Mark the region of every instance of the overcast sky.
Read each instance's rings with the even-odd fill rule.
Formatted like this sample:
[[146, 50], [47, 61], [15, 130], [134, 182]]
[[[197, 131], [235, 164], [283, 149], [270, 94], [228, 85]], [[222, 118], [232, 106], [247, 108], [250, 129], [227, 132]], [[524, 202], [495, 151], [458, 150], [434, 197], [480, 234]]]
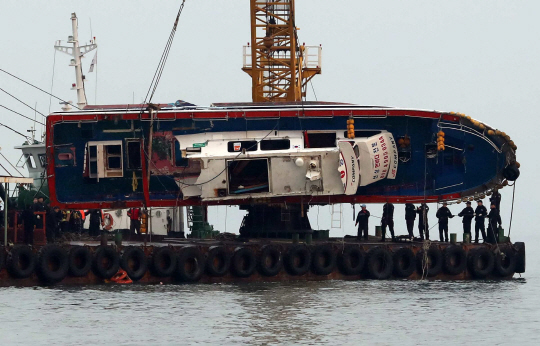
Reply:
[[[508, 133], [518, 146], [517, 157], [522, 166], [520, 178], [517, 183], [512, 235], [513, 240], [536, 240], [538, 229], [536, 218], [538, 214], [538, 112], [540, 104], [540, 38], [540, 1], [416, 1], [349, 1], [297, 0], [296, 10], [300, 41], [310, 45], [323, 45], [322, 74], [314, 79], [313, 83], [318, 100], [462, 112]], [[55, 41], [71, 34], [70, 14], [75, 11], [79, 18], [79, 37], [82, 42], [95, 36], [99, 45], [96, 94], [96, 73], [87, 74], [86, 91], [89, 103], [128, 103], [143, 100], [167, 39], [181, 1], [42, 1], [0, 0], [0, 67], [47, 90], [51, 89]], [[251, 84], [249, 77], [241, 71], [243, 46], [250, 40], [249, 0], [187, 0], [165, 71], [153, 101], [165, 103], [181, 99], [202, 105], [218, 102], [251, 101]], [[32, 105], [36, 103], [39, 111], [45, 114], [49, 111], [49, 97], [0, 72], [0, 87]], [[65, 99], [76, 101], [75, 92], [70, 90], [74, 74], [67, 55], [56, 53], [53, 94]], [[21, 154], [11, 147], [21, 144], [25, 139], [0, 126], [1, 152], [15, 162]], [[32, 123], [0, 108], [0, 121], [24, 133]], [[343, 229], [333, 229], [331, 235], [354, 234], [351, 207], [345, 205]], [[34, 112], [0, 92], [0, 104], [32, 117]], [[512, 192], [510, 187], [503, 190], [503, 226], [508, 229]], [[224, 231], [225, 207], [211, 209], [216, 228]], [[241, 220], [239, 213], [229, 207], [227, 231], [236, 231]], [[320, 229], [330, 228], [328, 208], [319, 208]], [[397, 234], [405, 234], [402, 207], [398, 205], [396, 217]], [[450, 224], [451, 232], [458, 232], [461, 239], [460, 219], [454, 218]], [[382, 205], [368, 206], [373, 215], [381, 215]], [[83, 70], [87, 73], [93, 52], [83, 60]], [[317, 207], [310, 215], [316, 228]], [[58, 103], [53, 99], [52, 111], [60, 110]], [[464, 206], [450, 206], [455, 214]], [[308, 100], [314, 100], [314, 94], [308, 89]], [[435, 225], [434, 205], [430, 218]], [[439, 238], [436, 227], [431, 238]], [[372, 228], [380, 220], [372, 219]]]

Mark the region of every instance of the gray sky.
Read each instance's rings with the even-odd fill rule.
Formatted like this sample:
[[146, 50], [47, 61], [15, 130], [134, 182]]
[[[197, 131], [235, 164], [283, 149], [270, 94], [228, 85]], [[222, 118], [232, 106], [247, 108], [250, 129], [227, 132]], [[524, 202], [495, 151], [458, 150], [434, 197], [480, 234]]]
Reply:
[[[537, 113], [540, 108], [540, 22], [537, 18], [540, 8], [539, 1], [418, 1], [349, 1], [297, 0], [297, 21], [301, 43], [323, 46], [323, 74], [312, 80], [318, 100], [462, 112], [508, 133], [518, 146], [517, 157], [523, 168], [517, 186], [512, 233], [514, 241], [538, 239], [535, 206], [540, 190], [537, 184]], [[180, 1], [41, 1], [1, 0], [0, 5], [0, 67], [50, 91], [54, 55], [53, 44], [58, 39], [66, 40], [71, 31], [70, 12], [76, 12], [79, 18], [79, 34], [82, 42], [91, 38], [90, 26], [99, 46], [97, 76], [97, 103], [127, 103], [144, 98], [172, 26]], [[241, 71], [242, 47], [250, 39], [249, 0], [187, 0], [165, 71], [154, 100], [158, 102], [172, 102], [180, 98], [201, 105], [217, 102], [251, 101], [251, 83], [249, 77]], [[32, 89], [4, 74], [0, 74], [0, 86], [45, 113], [49, 110], [49, 97]], [[74, 75], [68, 56], [58, 53], [56, 59], [53, 94], [76, 102], [75, 92], [70, 90]], [[0, 127], [2, 153], [15, 162], [21, 154], [12, 148], [25, 139]], [[32, 123], [0, 108], [0, 121], [24, 133]], [[331, 230], [333, 236], [354, 233], [351, 208], [344, 205], [344, 229]], [[0, 92], [0, 104], [32, 117], [33, 112]], [[511, 187], [503, 190], [503, 219], [507, 229], [512, 193]], [[95, 101], [96, 73], [87, 74], [86, 92], [90, 103]], [[224, 230], [225, 207], [211, 209], [216, 228]], [[229, 207], [227, 231], [237, 230], [240, 220], [239, 214]], [[330, 228], [328, 208], [319, 208], [319, 224], [321, 228]], [[405, 234], [402, 207], [398, 205], [396, 214], [397, 234]], [[460, 219], [453, 218], [449, 228], [461, 238]], [[368, 207], [374, 215], [381, 215], [381, 204]], [[93, 53], [83, 60], [83, 71], [87, 72]], [[435, 206], [431, 206], [431, 222], [435, 225]], [[317, 207], [310, 215], [316, 227]], [[464, 206], [450, 206], [455, 214]], [[58, 102], [52, 101], [52, 110], [59, 110]], [[314, 100], [313, 93], [308, 89], [308, 99]], [[432, 238], [437, 239], [438, 233], [435, 227]], [[371, 228], [380, 220], [372, 219]]]

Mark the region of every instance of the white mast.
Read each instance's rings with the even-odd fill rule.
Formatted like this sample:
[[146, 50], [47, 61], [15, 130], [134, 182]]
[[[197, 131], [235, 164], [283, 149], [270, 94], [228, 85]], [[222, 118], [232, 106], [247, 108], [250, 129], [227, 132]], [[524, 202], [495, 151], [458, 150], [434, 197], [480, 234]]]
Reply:
[[84, 88], [84, 77], [82, 72], [81, 59], [85, 54], [97, 48], [97, 43], [96, 45], [92, 39], [89, 45], [79, 46], [78, 31], [78, 22], [76, 13], [71, 14], [73, 36], [68, 36], [68, 43], [72, 43], [73, 47], [61, 46], [59, 40], [55, 45], [55, 49], [72, 56], [72, 58], [69, 66], [74, 66], [75, 68], [76, 82], [73, 89], [77, 90], [77, 103], [79, 108], [83, 108], [87, 103]]

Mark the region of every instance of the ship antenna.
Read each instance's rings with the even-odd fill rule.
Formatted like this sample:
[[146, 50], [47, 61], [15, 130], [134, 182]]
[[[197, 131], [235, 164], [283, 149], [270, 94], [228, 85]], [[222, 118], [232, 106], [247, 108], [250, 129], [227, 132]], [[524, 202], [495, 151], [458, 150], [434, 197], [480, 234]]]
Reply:
[[77, 90], [77, 104], [80, 109], [87, 105], [87, 101], [84, 86], [84, 81], [85, 77], [82, 72], [81, 59], [85, 54], [97, 48], [97, 45], [93, 40], [87, 45], [80, 46], [78, 36], [78, 22], [76, 13], [71, 13], [72, 27], [72, 35], [68, 36], [68, 43], [72, 44], [72, 47], [65, 46], [61, 46], [59, 40], [55, 45], [55, 49], [59, 51], [72, 56], [70, 66], [73, 66], [75, 69], [76, 83], [73, 84], [73, 89]]

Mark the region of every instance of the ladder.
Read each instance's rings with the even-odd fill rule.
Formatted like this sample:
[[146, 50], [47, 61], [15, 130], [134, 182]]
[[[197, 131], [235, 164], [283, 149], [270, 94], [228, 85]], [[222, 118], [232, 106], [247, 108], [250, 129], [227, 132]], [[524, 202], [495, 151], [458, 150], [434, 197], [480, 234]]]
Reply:
[[342, 204], [332, 204], [331, 209], [331, 228], [334, 229], [341, 229], [342, 225], [342, 216], [343, 212], [342, 208]]

